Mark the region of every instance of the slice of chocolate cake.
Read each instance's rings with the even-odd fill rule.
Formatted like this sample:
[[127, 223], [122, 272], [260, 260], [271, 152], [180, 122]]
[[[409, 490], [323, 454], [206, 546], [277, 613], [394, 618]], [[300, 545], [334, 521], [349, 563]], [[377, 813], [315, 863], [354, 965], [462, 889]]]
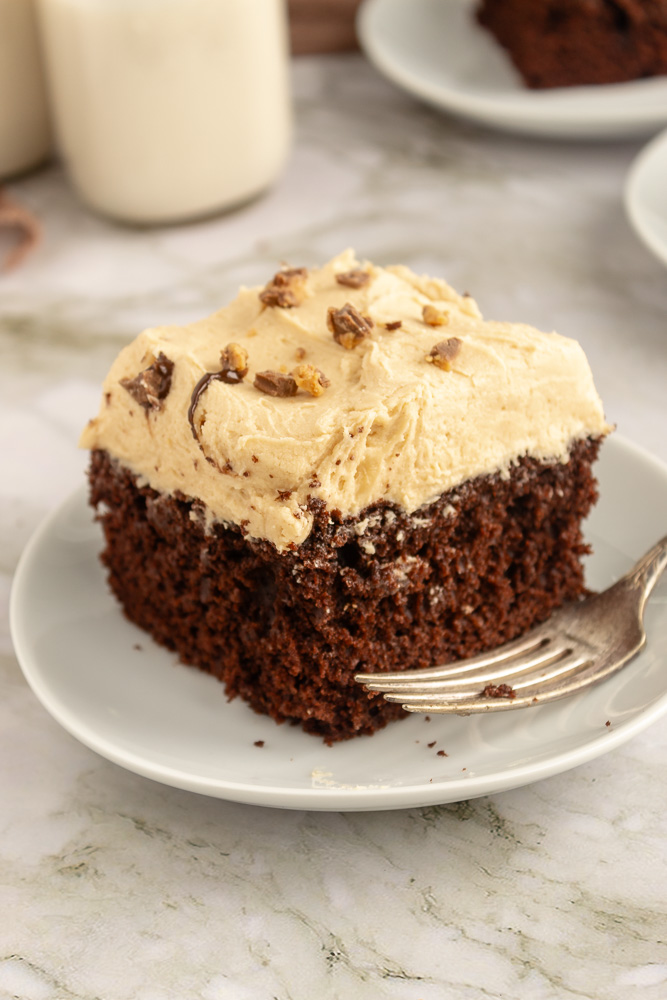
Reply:
[[105, 533], [108, 580], [127, 616], [182, 658], [223, 680], [227, 691], [279, 721], [290, 720], [331, 741], [374, 731], [402, 712], [354, 683], [354, 673], [422, 667], [479, 652], [514, 637], [583, 591], [581, 522], [597, 496], [590, 465], [608, 429], [584, 354], [574, 341], [519, 325], [483, 322], [472, 298], [457, 295], [445, 282], [418, 277], [406, 268], [359, 264], [349, 251], [319, 270], [283, 269], [263, 288], [244, 289], [230, 306], [192, 326], [149, 329], [121, 352], [104, 384], [101, 410], [82, 434], [82, 445], [91, 449], [91, 498]]
[[506, 50], [529, 87], [541, 88], [614, 83], [667, 74], [667, 0], [482, 0], [477, 9], [478, 22], [489, 30]]

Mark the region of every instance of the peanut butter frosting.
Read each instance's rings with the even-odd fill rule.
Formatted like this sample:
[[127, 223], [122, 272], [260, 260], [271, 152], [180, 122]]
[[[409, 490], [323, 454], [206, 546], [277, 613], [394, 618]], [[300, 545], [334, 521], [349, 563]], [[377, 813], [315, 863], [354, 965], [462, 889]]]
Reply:
[[411, 513], [467, 480], [483, 474], [506, 473], [520, 456], [566, 462], [572, 442], [610, 431], [583, 350], [575, 341], [523, 325], [484, 321], [472, 297], [457, 294], [445, 281], [418, 276], [404, 266], [379, 267], [356, 259], [348, 250], [320, 269], [284, 268], [263, 288], [243, 288], [232, 303], [210, 317], [183, 327], [167, 326], [146, 330], [120, 353], [104, 382], [100, 414], [89, 422], [81, 437], [81, 447], [104, 450], [155, 490], [169, 494], [178, 492], [202, 502], [208, 527], [217, 522], [240, 525], [249, 537], [269, 540], [280, 550], [303, 543], [312, 528], [309, 498], [317, 498], [345, 516], [358, 514], [371, 503], [384, 499]]

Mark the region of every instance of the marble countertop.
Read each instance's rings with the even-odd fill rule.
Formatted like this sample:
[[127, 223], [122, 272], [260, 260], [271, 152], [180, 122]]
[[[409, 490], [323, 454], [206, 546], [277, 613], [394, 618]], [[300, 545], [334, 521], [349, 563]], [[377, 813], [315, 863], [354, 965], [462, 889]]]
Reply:
[[27, 1000], [310, 1000], [314, 997], [366, 1000], [520, 1000], [664, 1000], [667, 996], [667, 726], [663, 720], [608, 755], [566, 773], [517, 790], [453, 805], [380, 813], [333, 814], [271, 810], [210, 799], [153, 783], [101, 759], [61, 730], [31, 695], [13, 654], [6, 614], [11, 577], [22, 548], [41, 518], [81, 482], [87, 457], [75, 447], [81, 426], [97, 409], [100, 380], [120, 347], [145, 325], [198, 318], [223, 304], [241, 283], [263, 283], [280, 260], [314, 265], [348, 245], [381, 263], [402, 261], [474, 294], [487, 317], [530, 322], [580, 339], [589, 357], [609, 417], [623, 434], [667, 462], [667, 274], [631, 232], [622, 210], [622, 181], [640, 145], [534, 141], [484, 130], [430, 111], [381, 80], [359, 55], [300, 59], [295, 67], [297, 140], [285, 175], [267, 196], [232, 214], [189, 226], [132, 231], [101, 220], [83, 208], [56, 167], [11, 184], [11, 191], [41, 218], [43, 243], [19, 270], [0, 276], [0, 595], [0, 899], [0, 997]]

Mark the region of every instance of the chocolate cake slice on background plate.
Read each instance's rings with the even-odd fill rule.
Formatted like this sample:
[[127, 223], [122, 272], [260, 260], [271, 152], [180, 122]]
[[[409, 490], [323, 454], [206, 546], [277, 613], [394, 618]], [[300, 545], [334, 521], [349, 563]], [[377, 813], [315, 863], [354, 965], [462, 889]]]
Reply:
[[482, 0], [476, 11], [477, 19], [505, 49], [528, 86], [536, 89], [570, 86], [609, 84], [667, 74], [667, 0]]

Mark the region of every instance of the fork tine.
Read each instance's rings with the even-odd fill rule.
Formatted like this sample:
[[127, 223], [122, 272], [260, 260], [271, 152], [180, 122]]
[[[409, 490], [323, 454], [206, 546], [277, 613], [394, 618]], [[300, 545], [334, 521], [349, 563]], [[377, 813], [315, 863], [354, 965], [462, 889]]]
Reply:
[[[618, 671], [637, 655], [639, 649], [635, 649], [618, 659], [607, 658], [598, 663], [587, 658], [565, 684], [557, 677], [543, 685], [537, 677], [532, 686], [523, 693], [514, 698], [498, 697], [483, 697], [479, 693], [471, 698], [471, 691], [456, 701], [448, 695], [447, 699], [418, 701], [412, 697], [409, 702], [403, 702], [402, 706], [406, 711], [433, 714], [457, 714], [464, 715], [513, 710], [538, 705], [547, 704], [581, 691], [608, 678]], [[389, 695], [388, 700], [400, 701], [400, 699]], [[593, 669], [586, 669], [589, 662]]]
[[[365, 686], [382, 682], [383, 688], [386, 682], [417, 680], [434, 680], [461, 675], [502, 662], [507, 662], [515, 657], [537, 650], [549, 637], [545, 622], [520, 638], [507, 643], [489, 652], [429, 669], [369, 674], [360, 673], [355, 675], [355, 680]], [[549, 624], [553, 625], [553, 616]]]
[[507, 681], [511, 678], [538, 669], [544, 669], [554, 663], [558, 663], [573, 651], [567, 645], [559, 644], [551, 640], [544, 640], [537, 648], [528, 651], [525, 655], [500, 660], [494, 671], [480, 666], [474, 670], [467, 666], [465, 671], [459, 671], [458, 676], [448, 675], [429, 680], [422, 677], [411, 679], [400, 675], [398, 680], [387, 682], [384, 675], [374, 675], [374, 680], [366, 682], [365, 686], [370, 691], [393, 692], [407, 694], [412, 691], [443, 692], [460, 689], [462, 684], [478, 686], [500, 680]]
[[[558, 659], [537, 665], [526, 677], [515, 682], [511, 674], [499, 672], [494, 679], [511, 687], [513, 692], [533, 691], [537, 685], [542, 689], [551, 682], [569, 676], [593, 663], [589, 652], [581, 650], [575, 651], [568, 649], [562, 650]], [[487, 677], [477, 677], [467, 680], [464, 689], [459, 685], [458, 689], [448, 686], [457, 683], [450, 681], [439, 682], [439, 686], [419, 686], [415, 683], [406, 691], [390, 691], [384, 692], [386, 700], [396, 703], [408, 700], [413, 704], [446, 702], [451, 700], [459, 703], [466, 700], [479, 700]]]

